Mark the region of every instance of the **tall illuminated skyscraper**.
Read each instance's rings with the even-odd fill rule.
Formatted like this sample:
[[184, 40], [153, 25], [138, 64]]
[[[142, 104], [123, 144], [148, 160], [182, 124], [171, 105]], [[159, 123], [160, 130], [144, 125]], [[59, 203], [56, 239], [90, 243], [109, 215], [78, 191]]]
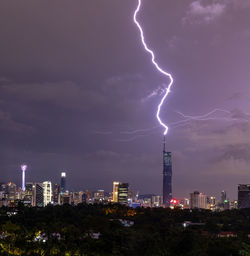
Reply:
[[111, 200], [115, 203], [118, 202], [118, 190], [120, 182], [114, 181], [113, 184], [113, 200]]
[[124, 204], [128, 204], [128, 190], [129, 184], [127, 183], [120, 183], [118, 186], [118, 203]]
[[47, 181], [43, 182], [43, 205], [45, 206], [50, 203], [52, 202], [52, 183], [50, 181]]
[[61, 172], [61, 179], [60, 190], [60, 194], [65, 194], [66, 192], [66, 172]]
[[31, 206], [36, 207], [42, 207], [44, 202], [43, 201], [43, 184], [39, 183], [27, 182], [26, 184], [26, 188], [24, 200], [25, 201], [27, 202], [30, 201]]
[[172, 198], [172, 167], [171, 152], [166, 152], [165, 147], [165, 137], [164, 135], [163, 150], [163, 203], [165, 207], [169, 207], [170, 206], [170, 202]]

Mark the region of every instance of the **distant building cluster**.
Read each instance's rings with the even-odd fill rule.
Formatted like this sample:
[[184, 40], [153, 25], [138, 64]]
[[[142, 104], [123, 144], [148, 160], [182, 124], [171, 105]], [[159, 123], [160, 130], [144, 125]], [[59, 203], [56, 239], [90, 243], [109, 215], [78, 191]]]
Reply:
[[172, 167], [171, 152], [165, 152], [165, 142], [164, 140], [163, 157], [163, 191], [162, 195], [146, 194], [148, 195], [139, 195], [139, 193], [133, 193], [128, 183], [117, 181], [113, 182], [113, 192], [105, 192], [102, 188], [95, 191], [87, 190], [72, 192], [67, 189], [67, 178], [66, 171], [61, 172], [60, 182], [58, 184], [54, 184], [50, 181], [38, 182], [25, 182], [25, 173], [28, 165], [21, 165], [22, 175], [22, 179], [21, 188], [12, 182], [6, 183], [0, 183], [0, 207], [5, 206], [15, 206], [21, 201], [25, 206], [38, 207], [44, 207], [50, 204], [53, 205], [60, 205], [65, 204], [76, 205], [80, 203], [92, 204], [99, 203], [116, 203], [128, 205], [133, 208], [140, 207], [167, 207], [174, 208], [178, 207], [182, 209], [206, 209], [214, 211], [218, 211], [241, 208], [250, 208], [250, 184], [238, 184], [238, 200], [230, 201], [227, 196], [226, 191], [222, 191], [219, 199], [216, 199], [215, 196], [208, 196], [198, 191], [190, 193], [189, 197], [182, 199], [172, 198]]
[[80, 203], [94, 204], [95, 203], [111, 203], [109, 202], [124, 204], [129, 204], [129, 202], [133, 202], [133, 193], [130, 191], [128, 183], [117, 182], [113, 182], [113, 192], [107, 193], [101, 189], [94, 191], [88, 190], [75, 192], [71, 192], [67, 190], [66, 181], [66, 172], [61, 172], [61, 177], [60, 184], [54, 184], [50, 181], [45, 181], [40, 183], [32, 182], [25, 182], [25, 175], [23, 171], [22, 176], [22, 185], [23, 186], [19, 187], [12, 182], [5, 184], [4, 183], [0, 184], [0, 207], [5, 206], [16, 206], [20, 201], [26, 206], [39, 207], [43, 207], [49, 205], [58, 205], [67, 204], [76, 205]]

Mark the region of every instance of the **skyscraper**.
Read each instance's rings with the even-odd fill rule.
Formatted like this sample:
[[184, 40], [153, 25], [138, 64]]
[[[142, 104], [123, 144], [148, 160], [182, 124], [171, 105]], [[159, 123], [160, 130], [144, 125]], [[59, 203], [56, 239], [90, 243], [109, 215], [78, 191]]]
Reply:
[[7, 189], [8, 193], [8, 200], [10, 201], [14, 201], [16, 198], [16, 193], [17, 189], [16, 184], [15, 184], [11, 182], [10, 182], [6, 185], [8, 185]]
[[118, 203], [124, 204], [128, 204], [128, 190], [129, 184], [127, 183], [120, 183], [118, 186]]
[[238, 187], [238, 207], [239, 209], [246, 208], [250, 208], [250, 184], [239, 184]]
[[60, 185], [58, 184], [54, 184], [53, 195], [53, 201], [55, 205], [60, 204]]
[[190, 208], [192, 209], [196, 208], [205, 209], [207, 208], [207, 196], [197, 191], [192, 192], [194, 193], [190, 193]]
[[34, 207], [42, 207], [43, 205], [43, 184], [39, 183], [27, 182], [26, 185], [26, 187], [24, 201], [28, 205], [30, 200], [30, 205]]
[[65, 194], [66, 192], [66, 172], [61, 172], [61, 179], [60, 190], [60, 194]]
[[43, 205], [43, 187], [42, 183], [35, 183], [35, 201], [36, 207], [42, 207]]
[[52, 202], [52, 183], [50, 181], [47, 181], [43, 182], [43, 205], [45, 206], [50, 203]]
[[170, 202], [172, 198], [172, 167], [171, 152], [166, 152], [165, 147], [165, 137], [164, 135], [163, 150], [163, 203], [165, 207], [169, 207], [170, 206]]
[[121, 182], [114, 181], [113, 184], [113, 200], [111, 200], [115, 203], [118, 202], [118, 187], [120, 183]]
[[221, 193], [221, 204], [225, 204], [224, 203], [227, 198], [226, 193], [227, 192], [223, 190]]

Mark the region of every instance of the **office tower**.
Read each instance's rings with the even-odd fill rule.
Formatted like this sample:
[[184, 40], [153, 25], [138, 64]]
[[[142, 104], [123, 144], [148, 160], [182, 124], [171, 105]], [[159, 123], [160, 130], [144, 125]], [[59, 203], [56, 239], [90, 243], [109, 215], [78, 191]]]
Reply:
[[34, 207], [42, 207], [43, 205], [43, 185], [44, 184], [40, 183], [27, 182], [26, 185], [25, 195], [23, 201], [24, 199], [24, 204], [33, 206]]
[[21, 165], [22, 175], [22, 190], [25, 191], [25, 174], [27, 167], [27, 165], [23, 164]]
[[66, 172], [61, 172], [61, 179], [60, 190], [60, 194], [65, 194], [66, 192]]
[[250, 184], [239, 184], [238, 187], [238, 207], [239, 209], [246, 208], [250, 208]]
[[10, 201], [15, 201], [16, 197], [16, 193], [17, 189], [16, 184], [15, 184], [11, 182], [10, 181], [7, 185], [7, 189], [8, 199]]
[[79, 191], [81, 192], [73, 192], [73, 203], [74, 205], [78, 205], [78, 204], [82, 203], [82, 199], [83, 191]]
[[52, 202], [52, 183], [49, 181], [44, 181], [42, 187], [43, 185], [43, 206], [47, 206], [48, 204]]
[[120, 182], [114, 181], [113, 184], [113, 201], [114, 203], [118, 202], [118, 189]]
[[221, 193], [221, 204], [225, 204], [224, 203], [227, 198], [226, 193], [227, 192], [223, 190]]
[[190, 208], [192, 209], [196, 208], [205, 209], [207, 208], [207, 196], [203, 194], [198, 192], [199, 191], [194, 191], [194, 193], [190, 193]]
[[25, 193], [23, 199], [23, 201], [24, 205], [29, 206], [33, 206], [34, 208], [35, 204], [35, 198], [33, 192], [34, 187], [33, 183], [29, 182], [28, 181], [25, 185]]
[[170, 206], [170, 202], [172, 198], [172, 167], [171, 152], [166, 152], [165, 147], [165, 137], [164, 135], [163, 150], [163, 204], [165, 207], [169, 207]]
[[60, 204], [60, 185], [58, 184], [54, 184], [53, 195], [53, 202], [55, 205]]
[[34, 192], [35, 203], [36, 207], [43, 207], [43, 184], [41, 183], [35, 183], [35, 187]]
[[124, 204], [128, 204], [128, 190], [129, 184], [127, 183], [120, 183], [118, 186], [118, 203]]

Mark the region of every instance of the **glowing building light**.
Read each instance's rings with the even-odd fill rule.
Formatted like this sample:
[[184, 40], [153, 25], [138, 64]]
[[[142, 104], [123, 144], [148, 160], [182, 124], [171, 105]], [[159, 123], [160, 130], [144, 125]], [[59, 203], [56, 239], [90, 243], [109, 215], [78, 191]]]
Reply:
[[25, 173], [27, 169], [27, 165], [23, 164], [21, 165], [22, 175], [22, 190], [25, 191]]

